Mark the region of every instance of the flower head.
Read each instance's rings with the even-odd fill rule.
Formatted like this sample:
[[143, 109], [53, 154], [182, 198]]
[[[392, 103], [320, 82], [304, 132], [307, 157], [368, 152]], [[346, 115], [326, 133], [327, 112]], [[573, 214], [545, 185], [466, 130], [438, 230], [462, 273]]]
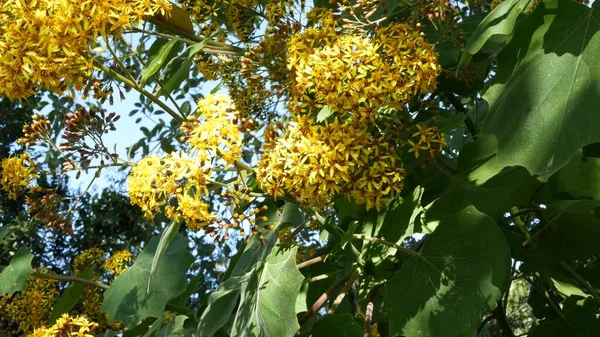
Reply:
[[37, 178], [38, 176], [35, 172], [35, 166], [33, 162], [29, 157], [27, 153], [24, 153], [19, 155], [6, 158], [2, 160], [2, 188], [8, 193], [8, 197], [12, 199], [16, 198], [31, 184], [32, 180]]

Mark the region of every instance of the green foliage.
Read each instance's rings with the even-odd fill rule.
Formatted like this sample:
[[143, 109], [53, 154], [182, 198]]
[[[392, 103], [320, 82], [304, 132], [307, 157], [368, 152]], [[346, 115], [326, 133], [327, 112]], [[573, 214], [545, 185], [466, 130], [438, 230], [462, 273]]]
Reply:
[[598, 29], [598, 10], [567, 0], [558, 0], [541, 5], [530, 15], [517, 24], [513, 39], [499, 55], [497, 74], [484, 96], [490, 105], [490, 111], [481, 133], [497, 138], [497, 148], [494, 169], [498, 173], [503, 167], [517, 165], [525, 167], [533, 174], [545, 180], [569, 162], [575, 152], [584, 146], [600, 140], [599, 134], [587, 126], [600, 122], [594, 106], [588, 103], [600, 97], [600, 88], [594, 79], [599, 77], [596, 54], [599, 47]]
[[14, 292], [23, 290], [28, 277], [30, 276], [33, 270], [31, 263], [34, 256], [30, 253], [28, 248], [22, 246], [15, 254], [10, 261], [9, 265], [5, 267], [0, 273], [0, 295], [12, 295]]
[[135, 263], [121, 275], [117, 277], [109, 289], [105, 292], [101, 310], [108, 313], [111, 322], [119, 321], [129, 328], [135, 326], [139, 320], [148, 317], [160, 317], [164, 311], [167, 303], [185, 290], [186, 278], [186, 272], [193, 259], [187, 248], [188, 240], [178, 235], [172, 242], [159, 263], [154, 277], [150, 280], [150, 271], [152, 262], [157, 249], [159, 239], [154, 237], [136, 259]]
[[427, 336], [454, 337], [471, 335], [475, 332], [484, 313], [494, 308], [506, 289], [510, 275], [510, 253], [504, 236], [491, 218], [470, 206], [458, 213], [446, 215], [431, 236], [426, 239], [423, 250], [420, 255], [411, 257], [394, 277], [387, 283], [383, 308], [390, 320], [390, 334], [395, 335], [404, 335], [408, 337]]
[[[75, 307], [81, 298], [84, 292], [85, 286], [83, 283], [74, 282], [66, 288], [56, 302], [53, 309], [48, 322], [51, 323], [55, 322], [62, 314], [69, 313], [72, 308]], [[79, 276], [86, 279], [91, 279], [94, 274], [94, 268], [88, 268], [82, 272]]]

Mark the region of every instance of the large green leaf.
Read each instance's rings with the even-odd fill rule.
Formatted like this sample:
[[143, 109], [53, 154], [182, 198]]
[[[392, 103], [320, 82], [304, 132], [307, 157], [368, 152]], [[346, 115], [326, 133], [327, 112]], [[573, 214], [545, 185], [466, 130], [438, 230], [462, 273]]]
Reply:
[[497, 138], [497, 152], [492, 165], [485, 169], [499, 172], [503, 167], [519, 165], [545, 180], [569, 162], [574, 152], [588, 144], [600, 141], [600, 134], [593, 126], [600, 124], [600, 117], [594, 103], [600, 99], [600, 71], [598, 55], [600, 48], [600, 20], [598, 10], [567, 0], [556, 0], [539, 6], [530, 16], [518, 23], [513, 38], [499, 56], [497, 74], [484, 96], [490, 105], [490, 111], [481, 133]]
[[600, 330], [600, 320], [596, 317], [595, 312], [594, 304], [592, 299], [588, 299], [584, 301], [580, 301], [575, 297], [570, 297], [564, 303], [562, 311], [563, 317], [558, 317], [539, 321], [536, 325], [532, 327], [528, 334], [528, 337], [597, 337]]
[[295, 306], [295, 300], [300, 290], [301, 285], [304, 278], [296, 267], [296, 257], [297, 247], [285, 251], [275, 250], [268, 256], [259, 282], [257, 310], [258, 320], [262, 333], [266, 336], [280, 337], [289, 336], [293, 336], [299, 327], [296, 317]]
[[192, 65], [195, 58], [195, 54], [203, 50], [206, 44], [206, 40], [201, 42], [197, 43], [190, 46], [180, 55], [170, 60], [161, 74], [160, 78], [162, 82], [162, 87], [158, 90], [157, 95], [159, 97], [163, 95], [166, 96], [170, 95], [173, 90], [178, 89], [183, 82], [187, 79], [190, 73], [190, 68]]
[[240, 304], [234, 320], [231, 336], [257, 336], [280, 337], [293, 336], [299, 327], [296, 320], [295, 307], [296, 298], [300, 290], [303, 278], [296, 267], [295, 260], [297, 248], [284, 250], [273, 250], [262, 267], [249, 275], [248, 282], [243, 285], [241, 293]]
[[14, 292], [23, 290], [27, 279], [33, 271], [31, 264], [33, 256], [26, 247], [21, 247], [12, 258], [8, 266], [4, 268], [0, 274], [0, 296], [5, 294], [12, 295]]
[[485, 312], [494, 308], [508, 284], [511, 267], [509, 248], [501, 231], [490, 217], [469, 206], [458, 213], [447, 215], [432, 234], [426, 240], [421, 254], [410, 258], [387, 284], [382, 311], [387, 313], [390, 326], [389, 335], [402, 335], [409, 337], [456, 337], [473, 336]]
[[180, 222], [176, 221], [172, 221], [164, 230], [161, 235], [159, 240], [158, 245], [151, 264], [150, 273], [150, 277], [148, 283], [148, 291], [149, 291], [153, 278], [156, 274], [158, 265], [162, 259], [166, 251], [178, 233]]
[[208, 304], [200, 319], [197, 332], [198, 336], [213, 336], [229, 319], [237, 304], [237, 300], [240, 294], [241, 288], [247, 281], [247, 276], [232, 276], [224, 282], [213, 292], [209, 295]]
[[147, 317], [160, 317], [164, 311], [167, 302], [185, 291], [187, 270], [193, 261], [193, 257], [187, 249], [188, 240], [177, 234], [163, 256], [157, 267], [156, 273], [149, 287], [148, 284], [152, 261], [157, 249], [159, 238], [154, 237], [136, 259], [135, 263], [122, 274], [116, 278], [109, 289], [105, 292], [101, 310], [108, 313], [110, 322], [119, 321], [128, 327], [133, 327], [140, 320]]
[[[228, 268], [229, 277], [208, 297], [208, 305], [201, 316], [197, 332], [198, 336], [212, 336], [227, 323], [231, 315], [235, 310], [240, 292], [244, 290], [251, 277], [255, 275], [262, 266], [267, 257], [270, 253], [277, 240], [278, 234], [278, 229], [274, 230], [266, 237], [264, 245], [255, 237], [251, 240], [250, 244], [246, 247], [235, 264]], [[269, 220], [278, 222], [277, 207], [272, 203], [267, 211]]]

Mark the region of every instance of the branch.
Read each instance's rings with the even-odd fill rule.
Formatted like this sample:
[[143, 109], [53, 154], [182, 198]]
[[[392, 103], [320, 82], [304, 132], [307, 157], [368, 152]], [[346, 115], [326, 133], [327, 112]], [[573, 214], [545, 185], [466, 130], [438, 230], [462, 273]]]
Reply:
[[561, 261], [560, 264], [561, 267], [577, 280], [580, 284], [582, 286], [587, 290], [598, 303], [600, 303], [600, 295], [593, 287], [590, 283], [566, 263], [565, 261]]
[[52, 279], [67, 282], [75, 282], [90, 285], [105, 290], [110, 289], [108, 285], [83, 278], [74, 276], [68, 276], [48, 274], [36, 271], [35, 271], [30, 275], [37, 278]]
[[152, 94], [140, 86], [135, 82], [107, 67], [99, 62], [98, 60], [94, 59], [93, 62], [94, 66], [101, 70], [105, 72], [110, 76], [119, 81], [136, 90], [143, 95], [159, 106], [163, 109], [176, 120], [181, 123], [185, 120], [180, 116], [173, 110], [167, 105]]
[[308, 321], [324, 304], [335, 291], [351, 277], [347, 276], [340, 279], [331, 285], [314, 303], [304, 316], [301, 317], [298, 322], [300, 326]]
[[367, 305], [366, 311], [365, 313], [364, 332], [363, 337], [372, 337], [371, 332], [373, 309], [373, 302], [369, 301]]
[[353, 234], [354, 238], [372, 242], [384, 245], [397, 250], [408, 255], [414, 256], [418, 256], [421, 255], [417, 252], [388, 241], [381, 239], [373, 237], [362, 235], [364, 234]]
[[296, 267], [299, 269], [318, 263], [322, 261], [326, 258], [327, 254], [325, 255], [319, 256], [308, 260], [298, 264]]
[[356, 269], [346, 283], [334, 301], [327, 313], [329, 315], [333, 315], [345, 297], [346, 294], [350, 289], [354, 283], [359, 277], [360, 273], [358, 269]]
[[476, 138], [477, 136], [476, 128], [472, 120], [468, 114], [462, 103], [460, 101], [453, 93], [443, 93], [443, 94], [458, 112], [460, 112], [464, 113], [466, 117], [464, 121], [465, 125], [471, 134], [473, 138]]

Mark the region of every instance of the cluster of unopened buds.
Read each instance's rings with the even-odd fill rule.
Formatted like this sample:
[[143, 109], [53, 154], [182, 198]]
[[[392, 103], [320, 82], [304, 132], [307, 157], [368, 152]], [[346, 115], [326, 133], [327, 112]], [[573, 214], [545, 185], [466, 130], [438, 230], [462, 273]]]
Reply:
[[[79, 160], [83, 166], [89, 165], [93, 159], [101, 159], [100, 164], [103, 165], [105, 160], [114, 160], [119, 156], [115, 153], [111, 153], [102, 140], [102, 135], [116, 130], [114, 123], [120, 119], [120, 116], [113, 112], [107, 114], [104, 110], [98, 110], [81, 108], [73, 113], [67, 113], [64, 128], [65, 130], [62, 136], [63, 141], [58, 147], [65, 152], [66, 160], [63, 169], [67, 171], [74, 168], [72, 163], [76, 160]], [[94, 145], [87, 144], [88, 138]], [[79, 157], [75, 158], [77, 154]]]
[[44, 140], [48, 138], [50, 133], [50, 121], [46, 119], [44, 115], [34, 115], [33, 119], [31, 124], [25, 124], [23, 127], [23, 132], [24, 136], [18, 140], [18, 142], [26, 145], [27, 147], [35, 145], [39, 142]]
[[30, 190], [29, 194], [26, 198], [26, 202], [28, 206], [28, 211], [30, 214], [34, 214], [34, 218], [45, 223], [50, 227], [56, 230], [60, 229], [65, 233], [71, 233], [72, 229], [69, 223], [58, 211], [60, 209], [59, 205], [63, 198], [53, 189], [44, 188], [37, 186]]
[[[239, 235], [247, 240], [254, 236], [258, 237], [261, 242], [263, 241], [263, 234], [259, 231], [259, 227], [266, 230], [271, 230], [275, 227], [271, 224], [265, 224], [269, 217], [262, 215], [269, 209], [267, 205], [262, 205], [258, 207], [247, 206], [256, 199], [250, 195], [252, 191], [248, 188], [238, 186], [238, 184], [234, 184], [234, 189], [227, 191], [221, 193], [221, 196], [228, 199], [222, 204], [227, 207], [232, 207], [232, 214], [228, 219], [220, 218], [215, 219], [214, 223], [205, 229], [205, 233], [213, 237], [220, 233], [223, 243], [229, 239], [229, 230], [234, 229], [239, 229]], [[249, 229], [249, 233], [245, 232]], [[260, 221], [261, 225], [258, 224]]]

